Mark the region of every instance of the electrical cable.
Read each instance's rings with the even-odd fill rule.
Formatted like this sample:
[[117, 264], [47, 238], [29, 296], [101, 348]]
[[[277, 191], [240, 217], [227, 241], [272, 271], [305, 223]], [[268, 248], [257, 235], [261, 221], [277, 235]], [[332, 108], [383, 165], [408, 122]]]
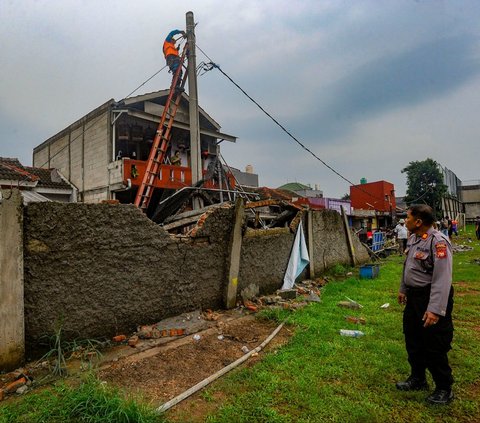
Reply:
[[[210, 63], [202, 63], [196, 68], [198, 73], [200, 70], [200, 65], [203, 65], [204, 73], [214, 68], [218, 69], [228, 80], [232, 83], [251, 101], [266, 115], [303, 149], [320, 162], [331, 171], [352, 186], [360, 190], [373, 198], [380, 199], [369, 192], [362, 189], [340, 173], [318, 156], [299, 140], [276, 119], [268, 112], [254, 99], [238, 84], [213, 61], [197, 44], [196, 46], [210, 61]], [[49, 157], [48, 161], [38, 167], [42, 167], [47, 164], [81, 136], [97, 122], [95, 120], [92, 124], [84, 128], [82, 132], [78, 135], [65, 146], [58, 151], [52, 156]], [[120, 103], [130, 96], [147, 83], [167, 67], [167, 65], [165, 65], [126, 96], [122, 98], [119, 103]]]
[[[84, 128], [83, 131], [71, 140], [63, 147], [53, 155], [49, 157], [47, 161], [38, 167], [42, 168], [50, 162], [54, 158], [67, 148], [75, 141], [79, 138], [84, 135], [86, 131], [95, 125], [97, 121], [95, 120], [91, 122], [91, 124]], [[159, 70], [141, 84], [129, 94], [121, 99], [118, 103], [122, 103], [124, 100], [128, 98], [139, 89], [148, 82], [152, 79], [167, 67], [167, 64]]]
[[140, 85], [134, 90], [129, 94], [123, 98], [120, 102], [124, 100], [129, 97], [144, 85], [152, 79], [167, 67], [167, 65], [166, 65], [163, 67], [155, 73], [144, 82]]
[[301, 142], [289, 131], [268, 112], [255, 100], [238, 84], [228, 75], [221, 69], [219, 65], [212, 61], [212, 60], [197, 44], [196, 46], [207, 58], [211, 62], [206, 65], [211, 65], [211, 69], [216, 68], [231, 82], [250, 100], [279, 127], [302, 148], [319, 161], [330, 170], [342, 179], [354, 187], [360, 190], [371, 197], [378, 200], [380, 198], [361, 188], [345, 177], [331, 166], [319, 157], [312, 151]]

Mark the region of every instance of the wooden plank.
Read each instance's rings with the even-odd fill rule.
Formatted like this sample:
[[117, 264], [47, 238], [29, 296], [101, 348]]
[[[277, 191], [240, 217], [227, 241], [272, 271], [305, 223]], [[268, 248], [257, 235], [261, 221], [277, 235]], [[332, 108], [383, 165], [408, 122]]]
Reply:
[[309, 210], [307, 213], [307, 231], [308, 251], [310, 260], [309, 263], [309, 275], [310, 279], [315, 278], [315, 274], [314, 259], [313, 260], [314, 252], [314, 242], [313, 219], [313, 211]]
[[356, 261], [354, 248], [353, 244], [351, 231], [349, 226], [348, 223], [347, 216], [344, 208], [342, 204], [341, 207], [341, 212], [343, 220], [345, 232], [346, 232], [348, 246], [351, 260], [351, 265], [354, 266], [356, 265]]

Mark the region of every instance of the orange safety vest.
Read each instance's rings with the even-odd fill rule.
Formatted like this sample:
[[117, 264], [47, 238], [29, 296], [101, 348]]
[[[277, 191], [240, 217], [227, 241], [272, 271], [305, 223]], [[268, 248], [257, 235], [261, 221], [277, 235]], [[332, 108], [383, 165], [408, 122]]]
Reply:
[[179, 55], [178, 50], [175, 46], [175, 42], [171, 42], [165, 41], [163, 45], [163, 52], [165, 57], [172, 55], [178, 56]]

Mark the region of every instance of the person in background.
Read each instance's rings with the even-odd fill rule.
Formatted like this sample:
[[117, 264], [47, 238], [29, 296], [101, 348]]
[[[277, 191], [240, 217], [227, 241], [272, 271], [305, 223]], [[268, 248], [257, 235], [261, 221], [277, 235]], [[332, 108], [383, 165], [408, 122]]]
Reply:
[[[172, 83], [175, 76], [175, 74], [180, 64], [179, 50], [176, 44], [181, 38], [181, 37], [176, 40], [174, 37], [176, 35], [181, 35], [184, 39], [186, 36], [186, 32], [176, 29], [171, 31], [167, 36], [164, 42], [163, 47], [163, 51], [166, 62], [170, 69], [173, 75], [172, 78]], [[178, 89], [181, 82], [182, 76], [182, 70], [180, 70], [179, 76], [177, 81], [176, 88]]]
[[453, 231], [452, 222], [452, 221], [449, 216], [446, 216], [445, 218], [447, 221], [447, 229], [448, 237], [451, 241]]
[[440, 224], [440, 231], [446, 236], [448, 236], [448, 216], [445, 216], [445, 217], [441, 219]]
[[476, 216], [475, 225], [475, 232], [477, 240], [480, 240], [480, 216]]
[[372, 247], [373, 243], [373, 233], [372, 229], [367, 229], [366, 235], [367, 237], [366, 244], [370, 247]]
[[412, 205], [407, 212], [406, 226], [411, 234], [408, 241], [401, 283], [398, 295], [398, 302], [405, 305], [403, 316], [403, 329], [410, 368], [410, 376], [405, 380], [396, 384], [397, 389], [405, 391], [427, 390], [428, 386], [426, 378], [427, 368], [432, 375], [435, 385], [435, 391], [426, 398], [427, 402], [440, 405], [449, 403], [454, 397], [452, 390], [453, 378], [447, 354], [450, 349], [453, 336], [452, 310], [453, 306], [452, 265], [452, 248], [448, 239], [432, 227], [434, 219], [432, 209], [426, 205]]
[[458, 223], [457, 220], [453, 219], [452, 220], [451, 222], [452, 226], [452, 234], [456, 234], [454, 235], [458, 236], [458, 230], [457, 232], [458, 227]]
[[176, 150], [174, 155], [170, 158], [171, 165], [176, 166], [181, 166], [181, 161], [180, 152], [177, 150]]
[[400, 219], [398, 224], [397, 225], [394, 229], [395, 235], [396, 233], [396, 238], [399, 245], [399, 251], [400, 255], [403, 255], [407, 245], [408, 233], [408, 231], [405, 225], [405, 221], [404, 219]]

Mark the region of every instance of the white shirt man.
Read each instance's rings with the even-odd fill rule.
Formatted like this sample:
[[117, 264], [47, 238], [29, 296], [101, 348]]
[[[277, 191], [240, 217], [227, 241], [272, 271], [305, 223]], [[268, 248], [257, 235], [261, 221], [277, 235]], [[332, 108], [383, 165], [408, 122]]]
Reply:
[[405, 225], [405, 220], [400, 218], [399, 222], [395, 228], [394, 231], [396, 235], [397, 240], [399, 244], [399, 250], [400, 254], [403, 254], [406, 248], [407, 241], [408, 237], [408, 230]]

